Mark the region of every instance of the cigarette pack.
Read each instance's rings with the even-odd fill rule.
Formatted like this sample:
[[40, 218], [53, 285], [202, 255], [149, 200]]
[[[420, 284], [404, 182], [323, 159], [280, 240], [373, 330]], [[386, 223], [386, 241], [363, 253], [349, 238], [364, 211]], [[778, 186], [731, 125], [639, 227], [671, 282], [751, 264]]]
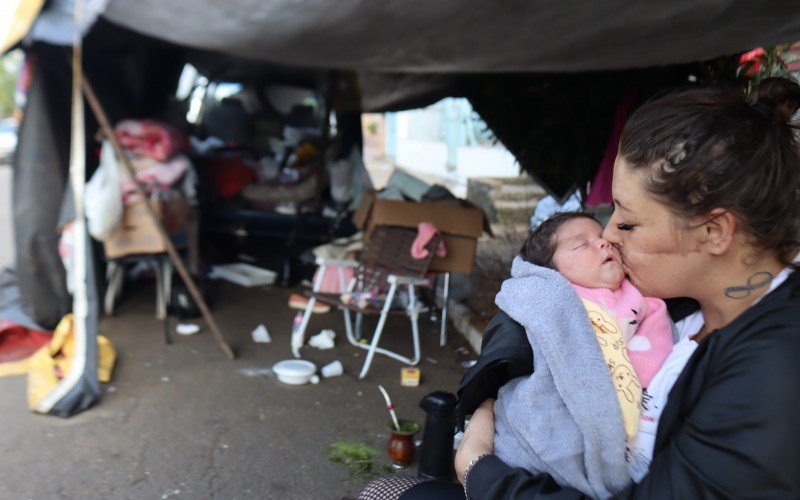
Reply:
[[414, 387], [419, 386], [421, 373], [418, 368], [410, 367], [405, 367], [401, 369], [401, 386], [407, 386]]

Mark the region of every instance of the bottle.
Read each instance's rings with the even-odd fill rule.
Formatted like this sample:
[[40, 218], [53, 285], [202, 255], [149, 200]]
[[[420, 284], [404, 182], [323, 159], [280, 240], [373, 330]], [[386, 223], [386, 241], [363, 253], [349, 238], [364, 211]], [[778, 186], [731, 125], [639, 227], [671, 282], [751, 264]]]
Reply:
[[418, 477], [448, 481], [454, 476], [453, 453], [454, 433], [456, 421], [455, 416], [455, 407], [458, 400], [454, 394], [442, 391], [436, 391], [423, 398], [419, 405], [427, 414], [426, 418], [418, 468]]
[[295, 315], [292, 326], [291, 344], [293, 355], [296, 357], [300, 357], [299, 350], [303, 343], [303, 333], [301, 330], [303, 319], [303, 312], [299, 312]]

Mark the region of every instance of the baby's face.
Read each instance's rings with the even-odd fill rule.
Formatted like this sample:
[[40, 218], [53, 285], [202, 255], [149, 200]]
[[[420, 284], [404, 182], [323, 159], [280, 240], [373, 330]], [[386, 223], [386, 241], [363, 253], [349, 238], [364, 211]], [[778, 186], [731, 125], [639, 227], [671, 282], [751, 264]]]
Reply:
[[594, 220], [582, 217], [569, 220], [560, 227], [555, 234], [556, 240], [556, 249], [553, 261], [556, 268], [566, 279], [575, 284], [589, 288], [608, 288], [614, 290], [620, 287], [625, 277], [621, 262], [621, 258], [618, 250], [602, 237], [602, 226]]

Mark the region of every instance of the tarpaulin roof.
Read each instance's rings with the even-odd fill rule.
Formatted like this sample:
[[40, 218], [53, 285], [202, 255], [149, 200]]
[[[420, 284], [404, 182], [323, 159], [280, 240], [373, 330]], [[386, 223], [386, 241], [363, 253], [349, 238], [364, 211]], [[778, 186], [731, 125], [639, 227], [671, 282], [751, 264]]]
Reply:
[[[113, 121], [129, 116], [156, 116], [165, 109], [183, 63], [193, 60], [210, 75], [237, 74], [250, 69], [342, 84], [354, 74], [348, 71], [337, 81], [327, 69], [356, 71], [361, 110], [383, 110], [424, 105], [446, 95], [465, 96], [526, 171], [538, 177], [554, 194], [561, 195], [591, 179], [605, 151], [618, 102], [632, 91], [642, 100], [663, 88], [703, 80], [718, 83], [723, 72], [717, 63], [704, 68], [655, 66], [707, 60], [756, 47], [800, 40], [800, 0], [593, 0], [179, 0], [82, 0], [86, 21], [75, 26], [72, 21], [75, 0], [48, 0], [28, 35], [29, 48], [36, 55], [15, 164], [15, 239], [20, 290], [36, 321], [53, 327], [68, 306], [63, 271], [57, 252], [56, 225], [61, 192], [67, 171], [71, 74], [64, 51], [54, 45], [70, 44], [76, 29], [85, 34], [84, 69]], [[16, 43], [41, 5], [41, 0], [12, 0], [0, 16], [0, 50]]]
[[[703, 68], [674, 66], [742, 52], [757, 46], [791, 42], [800, 38], [800, 0], [673, 0], [666, 2], [620, 0], [573, 1], [567, 0], [349, 0], [334, 2], [327, 0], [189, 0], [166, 2], [159, 0], [84, 0], [93, 19], [98, 15], [119, 31], [187, 50], [180, 56], [201, 68], [212, 79], [254, 70], [271, 77], [304, 75], [307, 81], [349, 82], [332, 94], [336, 110], [363, 111], [382, 111], [424, 106], [448, 95], [466, 97], [519, 162], [522, 169], [536, 176], [553, 193], [560, 196], [590, 180], [606, 146], [616, 105], [628, 91], [635, 91], [641, 100], [668, 86], [685, 85], [687, 81], [720, 83], [735, 74], [735, 66], [712, 64]], [[67, 36], [75, 0], [50, 0], [29, 36], [51, 42]], [[344, 78], [330, 79], [327, 70], [348, 70]]]
[[671, 0], [667, 2], [618, 0], [573, 1], [565, 0], [381, 0], [225, 0], [183, 0], [179, 2], [110, 0], [103, 15], [113, 22], [145, 34], [182, 45], [291, 65], [384, 72], [563, 72], [633, 68], [705, 60], [758, 46], [782, 43], [800, 38], [800, 1], [753, 0]]

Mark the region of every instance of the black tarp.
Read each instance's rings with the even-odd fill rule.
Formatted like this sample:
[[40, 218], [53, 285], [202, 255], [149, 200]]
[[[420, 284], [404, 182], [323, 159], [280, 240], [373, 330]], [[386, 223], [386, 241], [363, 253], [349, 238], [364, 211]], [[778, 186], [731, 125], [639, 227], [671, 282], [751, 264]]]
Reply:
[[[800, 38], [800, 1], [755, 0], [643, 2], [608, 0], [592, 2], [548, 1], [418, 0], [349, 0], [337, 3], [320, 0], [186, 0], [179, 2], [109, 0], [101, 18], [85, 39], [85, 69], [113, 123], [123, 117], [162, 116], [182, 62], [192, 58], [214, 62], [207, 71], [234, 71], [244, 66], [318, 80], [329, 70], [357, 75], [361, 110], [400, 109], [428, 104], [447, 95], [468, 97], [499, 139], [517, 158], [522, 169], [536, 176], [557, 196], [591, 179], [608, 140], [615, 107], [628, 90], [635, 89], [643, 99], [659, 88], [682, 82], [704, 69], [685, 65], [653, 70], [653, 66], [691, 62]], [[34, 309], [34, 320], [53, 326], [66, 306], [62, 270], [56, 256], [54, 227], [66, 163], [69, 77], [66, 58], [53, 53], [54, 47], [39, 44], [41, 71], [47, 81], [33, 84], [26, 120], [21, 131], [15, 190], [15, 219], [19, 276], [24, 300]], [[71, 0], [52, 0], [51, 6]], [[50, 198], [37, 200], [43, 191]]]
[[186, 0], [179, 2], [109, 0], [102, 17], [136, 32], [195, 49], [308, 70], [332, 69], [352, 71], [358, 75], [361, 111], [382, 111], [424, 106], [446, 96], [466, 96], [525, 171], [535, 176], [553, 195], [562, 196], [591, 180], [606, 146], [616, 106], [624, 94], [633, 89], [642, 100], [664, 86], [686, 83], [688, 75], [704, 71], [686, 67], [657, 73], [665, 78], [639, 86], [642, 78], [630, 77], [631, 70], [699, 62], [734, 54], [759, 46], [790, 42], [800, 38], [800, 0], [674, 0], [667, 2], [619, 0], [578, 1], [558, 0], [384, 0], [352, 0], [333, 2], [322, 0]]
[[[18, 148], [14, 162], [14, 194], [13, 205], [16, 263], [16, 271], [21, 295], [34, 321], [46, 328], [53, 328], [65, 313], [71, 309], [70, 298], [66, 290], [64, 269], [57, 252], [59, 216], [66, 186], [69, 152], [71, 70], [69, 66], [70, 48], [38, 42], [27, 49], [33, 69], [23, 120], [19, 132]], [[112, 123], [126, 117], [161, 116], [168, 106], [170, 94], [180, 73], [182, 57], [180, 49], [148, 44], [147, 40], [129, 34], [118, 38], [116, 29], [103, 22], [96, 24], [84, 42], [84, 70], [93, 85]], [[86, 112], [87, 179], [97, 164], [95, 134], [99, 127], [91, 113]]]
[[597, 0], [593, 1], [557, 0], [336, 0], [187, 0], [168, 2], [161, 0], [110, 0], [103, 15], [109, 20], [149, 36], [190, 47], [293, 66], [398, 73], [427, 73], [570, 72], [635, 68], [700, 61], [762, 45], [770, 45], [796, 39], [800, 31], [800, 2], [781, 0], [675, 0], [665, 1]]
[[31, 52], [35, 55], [32, 78], [28, 91], [24, 116], [19, 131], [18, 147], [14, 161], [13, 192], [13, 210], [17, 280], [22, 298], [35, 322], [49, 329], [53, 328], [71, 308], [71, 302], [65, 286], [65, 273], [57, 251], [59, 236], [57, 226], [67, 176], [70, 138], [70, 105], [69, 100], [70, 78], [65, 49], [38, 44]]

